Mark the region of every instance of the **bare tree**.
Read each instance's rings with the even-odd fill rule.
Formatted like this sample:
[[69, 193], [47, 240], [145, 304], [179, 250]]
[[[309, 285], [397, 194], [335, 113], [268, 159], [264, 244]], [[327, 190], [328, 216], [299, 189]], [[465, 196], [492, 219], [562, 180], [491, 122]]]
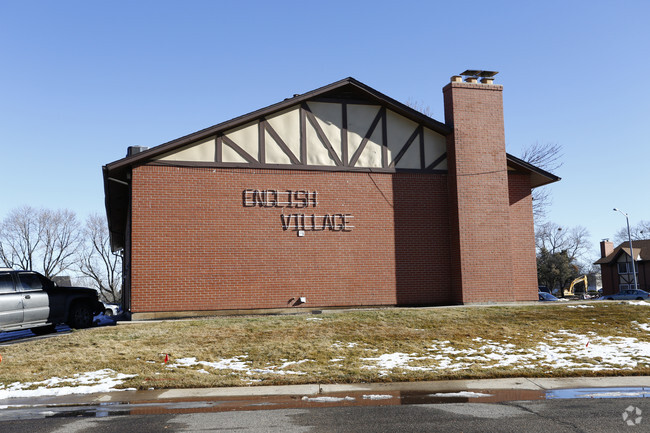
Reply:
[[34, 269], [34, 263], [37, 256], [37, 252], [42, 240], [42, 225], [39, 216], [39, 211], [29, 206], [22, 206], [22, 207], [11, 210], [6, 218], [0, 224], [0, 258], [4, 263], [5, 266], [23, 269]]
[[[579, 226], [564, 229], [555, 223], [549, 222], [537, 226], [535, 233], [536, 248], [539, 252], [546, 249], [551, 255], [565, 251], [569, 260], [577, 265], [584, 267], [588, 265], [590, 261], [584, 261], [591, 247], [590, 240], [590, 233], [585, 227]], [[581, 260], [586, 262], [580, 265]]]
[[524, 149], [521, 159], [531, 164], [550, 172], [552, 172], [562, 167], [563, 163], [561, 160], [563, 156], [562, 151], [562, 146], [556, 143], [539, 144], [541, 143], [536, 142]]
[[70, 269], [80, 241], [79, 227], [74, 212], [63, 210], [52, 211], [44, 209], [35, 209], [29, 206], [24, 206], [12, 210], [0, 225], [0, 257], [6, 266], [22, 269], [41, 271], [46, 277], [50, 278]]
[[41, 230], [41, 251], [42, 269], [45, 276], [50, 277], [70, 269], [74, 262], [75, 257], [81, 241], [80, 227], [74, 212], [67, 210], [58, 210], [54, 211], [46, 210], [39, 211], [39, 218]]
[[430, 107], [431, 106], [426, 105], [421, 101], [417, 101], [409, 97], [405, 103], [405, 105], [429, 117], [433, 117], [433, 112]]
[[[643, 220], [634, 226], [630, 226], [630, 236], [632, 240], [637, 240], [650, 239], [650, 221]], [[618, 230], [614, 236], [614, 241], [617, 245], [624, 242], [628, 242], [628, 238], [627, 225]]]
[[[554, 143], [541, 144], [537, 142], [524, 149], [521, 159], [529, 163], [549, 172], [554, 172], [562, 167], [563, 163], [561, 160], [563, 155], [561, 145]], [[546, 215], [547, 210], [552, 202], [550, 192], [547, 187], [539, 187], [534, 189], [532, 193], [533, 209], [533, 214], [536, 221], [541, 221]]]
[[[565, 287], [575, 278], [582, 274], [588, 274], [592, 268], [591, 260], [587, 260], [591, 246], [589, 240], [589, 233], [587, 229], [581, 226], [565, 229], [554, 223], [548, 222], [536, 227], [535, 237], [537, 252], [537, 261], [538, 281], [552, 289], [560, 289]], [[563, 296], [561, 289], [560, 296]]]
[[122, 277], [121, 268], [122, 261], [120, 256], [111, 252], [108, 228], [105, 217], [95, 214], [88, 216], [84, 229], [84, 234], [86, 241], [84, 248], [80, 251], [79, 258], [79, 270], [82, 274], [90, 279], [100, 294], [101, 298], [109, 302], [119, 302], [121, 297], [121, 281]]

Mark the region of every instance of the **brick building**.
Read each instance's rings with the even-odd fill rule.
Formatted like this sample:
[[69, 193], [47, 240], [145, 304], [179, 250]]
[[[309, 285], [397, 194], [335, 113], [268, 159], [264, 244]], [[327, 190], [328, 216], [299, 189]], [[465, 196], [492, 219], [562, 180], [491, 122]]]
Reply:
[[538, 299], [531, 189], [560, 179], [505, 152], [502, 88], [486, 73], [483, 79], [455, 77], [444, 88], [445, 122], [436, 121], [353, 79], [348, 78], [150, 149], [131, 147], [126, 157], [103, 167], [106, 202], [112, 248], [124, 252], [123, 303], [134, 319], [196, 315], [219, 311], [262, 310], [392, 305], [431, 305]]
[[634, 278], [632, 262], [632, 257], [634, 257], [634, 268], [636, 272], [638, 288], [646, 291], [650, 291], [650, 240], [636, 240], [632, 242], [633, 253], [630, 253], [629, 242], [624, 242], [615, 248], [612, 242], [608, 241], [601, 241], [600, 245], [601, 251], [601, 258], [594, 263], [600, 265], [601, 271], [603, 290], [603, 296], [615, 294], [622, 290], [634, 289]]

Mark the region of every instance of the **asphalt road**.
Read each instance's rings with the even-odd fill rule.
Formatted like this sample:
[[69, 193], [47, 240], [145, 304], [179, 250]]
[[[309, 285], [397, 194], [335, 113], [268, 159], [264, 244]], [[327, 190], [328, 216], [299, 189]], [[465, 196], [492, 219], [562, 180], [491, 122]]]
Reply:
[[[54, 412], [44, 407], [37, 419], [5, 419], [0, 421], [0, 431], [19, 433], [136, 432], [140, 433], [157, 432], [277, 432], [281, 433], [304, 432], [506, 432], [650, 432], [650, 399], [636, 398], [612, 399], [575, 399], [524, 401], [500, 403], [461, 403], [384, 406], [351, 406], [269, 410], [205, 412], [195, 409], [188, 413], [183, 412], [140, 415], [122, 415], [118, 413], [107, 416], [97, 412], [91, 417], [72, 408], [68, 411]], [[622, 418], [627, 408], [635, 408], [627, 412], [630, 425]]]

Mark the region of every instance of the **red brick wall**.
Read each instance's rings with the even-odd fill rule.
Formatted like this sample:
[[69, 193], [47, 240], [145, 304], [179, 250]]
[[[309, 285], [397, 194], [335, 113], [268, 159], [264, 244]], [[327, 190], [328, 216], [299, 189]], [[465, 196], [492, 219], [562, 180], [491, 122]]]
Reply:
[[[133, 169], [132, 188], [132, 312], [178, 311], [291, 307], [299, 296], [307, 297], [306, 307], [369, 305], [428, 305], [450, 303], [450, 257], [447, 176], [440, 174], [392, 174], [245, 169], [220, 169], [143, 166]], [[242, 192], [246, 189], [305, 190], [318, 192], [317, 208], [284, 209], [285, 214], [297, 212], [320, 215], [336, 213], [351, 214], [354, 227], [350, 232], [307, 231], [304, 237], [298, 237], [295, 231], [283, 231], [279, 208], [243, 207]]]
[[465, 303], [503, 300], [503, 293], [513, 286], [509, 251], [511, 247], [509, 200], [503, 117], [502, 86], [459, 82], [452, 82], [443, 89], [445, 106], [445, 123], [453, 127], [453, 133], [448, 138], [449, 191], [452, 209], [451, 217], [452, 237], [451, 247], [453, 264], [452, 273], [456, 301]]
[[511, 243], [510, 247], [512, 286], [506, 289], [505, 293], [511, 301], [538, 300], [538, 286], [534, 234], [534, 225], [532, 207], [532, 200], [529, 175], [512, 173], [508, 175], [510, 207], [510, 229]]
[[601, 275], [602, 281], [603, 295], [609, 295], [617, 293], [619, 288], [618, 286], [619, 280], [617, 265], [615, 262], [613, 265], [601, 265]]

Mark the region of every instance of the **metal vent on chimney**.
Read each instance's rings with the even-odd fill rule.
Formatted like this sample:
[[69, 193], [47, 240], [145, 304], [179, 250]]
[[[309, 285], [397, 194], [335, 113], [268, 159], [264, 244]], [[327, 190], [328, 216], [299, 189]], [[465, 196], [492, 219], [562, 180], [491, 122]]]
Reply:
[[131, 156], [149, 149], [145, 146], [129, 146], [127, 149], [127, 157], [130, 156]]
[[465, 81], [471, 83], [476, 83], [480, 77], [481, 83], [488, 84], [493, 84], [494, 76], [498, 74], [498, 71], [471, 70], [466, 70], [459, 75], [465, 77]]

